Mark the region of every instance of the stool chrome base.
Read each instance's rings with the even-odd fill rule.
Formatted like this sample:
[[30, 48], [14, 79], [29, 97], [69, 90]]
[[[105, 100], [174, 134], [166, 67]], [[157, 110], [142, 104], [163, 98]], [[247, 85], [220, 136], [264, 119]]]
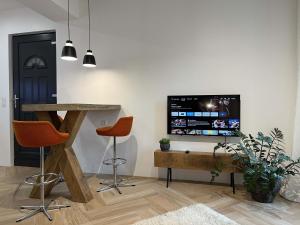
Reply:
[[[56, 205], [50, 206], [50, 205], [53, 201], [54, 200], [50, 200], [46, 205], [45, 200], [45, 185], [56, 182], [58, 181], [59, 175], [54, 173], [49, 173], [45, 174], [44, 171], [44, 147], [40, 147], [40, 174], [34, 175], [26, 178], [24, 182], [27, 184], [40, 186], [40, 197], [41, 201], [40, 205], [36, 206], [22, 206], [19, 208], [24, 209], [31, 210], [33, 211], [20, 218], [16, 220], [16, 222], [20, 222], [33, 216], [41, 212], [51, 221], [53, 220], [51, 216], [47, 211], [60, 209], [70, 207], [70, 205]], [[32, 179], [36, 179], [36, 182], [32, 181]], [[53, 180], [49, 178], [54, 177]], [[46, 177], [46, 182], [45, 180]]]
[[137, 186], [132, 184], [119, 183], [115, 183], [113, 184], [109, 184], [101, 188], [99, 188], [98, 187], [97, 192], [101, 192], [106, 191], [111, 189], [115, 189], [117, 190], [119, 194], [123, 194], [122, 193], [119, 188], [120, 187], [130, 187]]
[[16, 222], [20, 222], [33, 216], [41, 212], [47, 217], [49, 221], [51, 221], [53, 220], [51, 215], [48, 212], [48, 211], [53, 210], [58, 210], [63, 208], [67, 208], [71, 206], [69, 205], [57, 205], [49, 206], [53, 201], [52, 199], [47, 205], [33, 206], [21, 206], [20, 209], [24, 209], [31, 210], [33, 211], [20, 218], [16, 220]]
[[117, 176], [117, 170], [118, 166], [119, 166], [126, 163], [128, 161], [125, 159], [117, 157], [116, 150], [116, 137], [114, 136], [113, 156], [113, 157], [114, 158], [108, 159], [103, 161], [103, 164], [108, 165], [112, 165], [113, 167], [113, 183], [104, 182], [100, 182], [100, 184], [102, 184], [106, 185], [106, 186], [99, 188], [95, 191], [99, 192], [106, 191], [112, 189], [116, 189], [120, 195], [122, 193], [119, 188], [120, 187], [132, 187], [137, 185], [122, 183], [125, 180]]
[[[99, 182], [99, 184], [107, 186], [113, 184], [114, 182], [114, 180], [112, 179], [103, 179], [103, 181], [101, 182]], [[121, 183], [127, 180], [127, 179], [122, 178], [119, 176], [117, 176], [117, 183]]]

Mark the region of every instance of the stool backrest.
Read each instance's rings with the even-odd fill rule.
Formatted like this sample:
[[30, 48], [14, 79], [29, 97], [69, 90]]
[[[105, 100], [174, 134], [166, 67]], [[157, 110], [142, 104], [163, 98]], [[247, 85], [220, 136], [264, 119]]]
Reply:
[[63, 133], [56, 130], [56, 129], [50, 122], [46, 121], [13, 121], [13, 127], [15, 134], [17, 140], [20, 145], [24, 147], [35, 147], [50, 146], [60, 144], [64, 142], [68, 139], [69, 135], [68, 133]]
[[111, 132], [109, 133], [115, 134], [112, 136], [126, 136], [130, 134], [132, 126], [133, 121], [133, 117], [131, 116], [129, 117], [123, 117], [118, 120], [115, 125], [111, 128]]

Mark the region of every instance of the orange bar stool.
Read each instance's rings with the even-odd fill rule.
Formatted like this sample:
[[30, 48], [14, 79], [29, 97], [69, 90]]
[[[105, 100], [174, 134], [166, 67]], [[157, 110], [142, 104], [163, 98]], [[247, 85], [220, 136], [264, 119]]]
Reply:
[[127, 187], [134, 186], [136, 185], [122, 183], [122, 181], [118, 182], [117, 177], [117, 167], [121, 165], [126, 163], [127, 161], [126, 159], [117, 157], [116, 150], [116, 137], [121, 137], [129, 135], [131, 130], [133, 121], [133, 117], [123, 117], [118, 120], [115, 125], [109, 127], [105, 127], [96, 129], [97, 134], [103, 136], [109, 136], [114, 138], [113, 153], [113, 158], [102, 161], [104, 165], [112, 165], [113, 169], [113, 183], [109, 184], [108, 183], [105, 187], [99, 188], [98, 187], [97, 192], [105, 191], [111, 189], [115, 189], [120, 193], [118, 194], [122, 194], [122, 193], [119, 188], [120, 187]]
[[24, 183], [32, 185], [40, 185], [40, 192], [41, 204], [37, 206], [21, 206], [21, 209], [25, 209], [32, 210], [32, 212], [24, 216], [15, 222], [19, 222], [31, 217], [41, 212], [52, 222], [52, 218], [48, 212], [48, 210], [52, 210], [70, 207], [69, 205], [58, 205], [50, 206], [52, 199], [49, 203], [45, 204], [45, 200], [44, 191], [45, 185], [58, 181], [60, 175], [53, 173], [44, 174], [44, 147], [52, 146], [63, 143], [68, 139], [69, 135], [68, 133], [64, 133], [57, 131], [55, 127], [49, 122], [45, 121], [13, 121], [13, 128], [15, 133], [16, 139], [21, 146], [25, 147], [29, 147], [33, 148], [38, 147], [40, 148], [40, 174], [35, 175], [25, 178]]

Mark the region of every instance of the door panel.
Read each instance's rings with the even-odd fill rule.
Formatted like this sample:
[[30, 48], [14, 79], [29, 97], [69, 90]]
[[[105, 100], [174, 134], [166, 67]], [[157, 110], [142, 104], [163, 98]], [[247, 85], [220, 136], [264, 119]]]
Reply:
[[[36, 120], [35, 114], [31, 112], [21, 112], [21, 104], [55, 103], [56, 103], [56, 97], [52, 97], [56, 92], [56, 48], [55, 44], [56, 37], [55, 32], [50, 32], [48, 33], [40, 33], [34, 34], [13, 36], [13, 73], [14, 95], [17, 99], [14, 103], [14, 120]], [[15, 139], [15, 165], [30, 166], [39, 166], [39, 150], [31, 148], [24, 148], [18, 145]]]

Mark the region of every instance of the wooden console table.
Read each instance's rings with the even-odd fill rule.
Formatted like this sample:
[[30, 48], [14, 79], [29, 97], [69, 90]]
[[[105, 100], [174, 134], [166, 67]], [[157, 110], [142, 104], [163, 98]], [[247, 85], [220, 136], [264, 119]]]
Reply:
[[231, 155], [226, 153], [216, 153], [214, 157], [212, 152], [196, 152], [190, 151], [188, 154], [184, 151], [176, 151], [172, 150], [170, 151], [166, 151], [156, 150], [154, 153], [154, 163], [155, 167], [167, 168], [167, 187], [169, 186], [169, 182], [172, 182], [172, 168], [180, 169], [203, 170], [208, 170], [208, 171], [212, 170], [218, 161], [220, 161], [224, 164], [224, 168], [222, 172], [227, 172], [231, 174], [231, 180], [230, 184], [233, 189], [233, 193], [235, 193], [235, 188], [234, 173], [239, 172], [234, 165]]
[[[50, 172], [58, 174], [62, 172], [63, 175], [69, 190], [72, 196], [72, 200], [83, 203], [90, 201], [92, 198], [92, 194], [86, 181], [77, 158], [72, 147], [74, 141], [85, 116], [88, 111], [97, 111], [120, 110], [121, 106], [119, 105], [105, 105], [83, 104], [22, 104], [22, 110], [25, 111], [35, 112], [39, 120], [48, 121], [52, 123], [59, 131], [69, 133], [70, 137], [65, 143], [50, 147], [52, 148], [45, 162], [45, 174]], [[40, 191], [38, 186], [34, 186], [30, 196], [34, 198], [39, 198], [40, 194], [39, 193]], [[45, 187], [45, 196], [47, 196], [51, 191], [55, 184], [51, 183]], [[57, 115], [57, 111], [67, 111], [65, 118], [61, 121]]]

